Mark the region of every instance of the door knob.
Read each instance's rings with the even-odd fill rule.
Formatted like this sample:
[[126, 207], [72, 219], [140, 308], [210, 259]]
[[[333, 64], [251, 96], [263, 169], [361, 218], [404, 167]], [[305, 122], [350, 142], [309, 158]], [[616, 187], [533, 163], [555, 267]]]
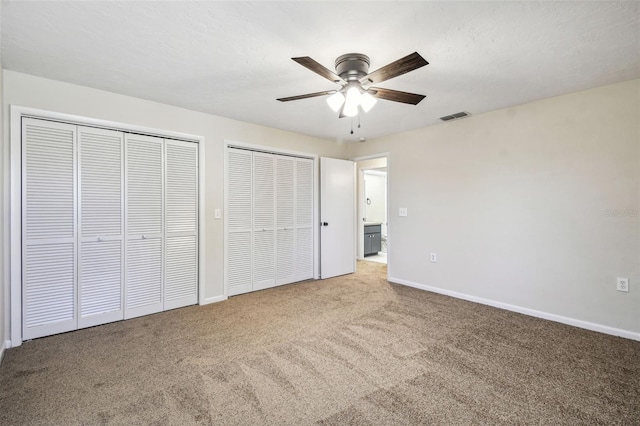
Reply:
[[328, 222], [323, 222], [322, 225], [326, 227], [327, 225], [328, 227]]

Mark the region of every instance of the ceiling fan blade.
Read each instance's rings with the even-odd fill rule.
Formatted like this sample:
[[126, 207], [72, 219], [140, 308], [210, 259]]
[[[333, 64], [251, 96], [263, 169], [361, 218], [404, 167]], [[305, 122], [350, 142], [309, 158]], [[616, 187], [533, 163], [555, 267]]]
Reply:
[[360, 79], [360, 82], [364, 84], [371, 83], [379, 83], [417, 69], [426, 65], [429, 63], [420, 55], [416, 52], [395, 61], [375, 71]]
[[411, 93], [388, 89], [382, 88], [372, 87], [367, 90], [374, 96], [381, 99], [409, 104], [416, 105], [423, 100], [427, 96], [418, 94]]
[[332, 82], [337, 83], [347, 83], [336, 74], [313, 59], [309, 57], [297, 57], [291, 59], [314, 72]]
[[331, 90], [329, 91], [325, 91], [306, 94], [288, 97], [283, 98], [279, 98], [276, 100], [283, 102], [285, 102], [309, 98], [332, 94], [336, 93], [336, 90]]

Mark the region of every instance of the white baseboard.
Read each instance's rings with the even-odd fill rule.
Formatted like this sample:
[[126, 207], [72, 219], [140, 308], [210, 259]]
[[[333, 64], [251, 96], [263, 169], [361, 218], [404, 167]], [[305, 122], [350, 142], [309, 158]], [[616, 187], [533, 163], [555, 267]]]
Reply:
[[208, 304], [220, 302], [228, 299], [227, 296], [221, 295], [220, 296], [216, 296], [203, 299], [205, 300], [199, 305], [206, 305]]
[[5, 350], [11, 347], [11, 341], [9, 340], [4, 340], [0, 346], [0, 363], [2, 362]]
[[589, 330], [640, 341], [640, 333], [608, 326], [549, 313], [532, 309], [509, 304], [493, 300], [470, 295], [414, 282], [397, 278], [389, 277], [388, 281], [394, 283], [400, 284], [452, 297], [482, 304], [531, 316], [553, 321]]

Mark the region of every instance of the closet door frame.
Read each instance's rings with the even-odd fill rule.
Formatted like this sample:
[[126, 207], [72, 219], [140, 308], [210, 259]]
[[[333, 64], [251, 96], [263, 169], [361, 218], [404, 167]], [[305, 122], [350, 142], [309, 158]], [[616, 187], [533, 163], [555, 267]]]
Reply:
[[[307, 159], [312, 161], [313, 173], [313, 258], [313, 279], [319, 279], [319, 183], [319, 155], [311, 153], [292, 150], [281, 149], [231, 140], [225, 139], [224, 144], [224, 176], [226, 181], [228, 173], [227, 153], [230, 148], [234, 148], [271, 154], [297, 157]], [[225, 182], [224, 189], [224, 228], [223, 235], [225, 236], [224, 241], [224, 299], [228, 297], [229, 293], [227, 263], [228, 247], [228, 242], [226, 237], [228, 234], [228, 208], [227, 201], [229, 198], [227, 186]]]
[[198, 282], [198, 304], [202, 305], [226, 299], [226, 287], [224, 297], [217, 296], [207, 298], [205, 293], [206, 269], [205, 237], [206, 233], [205, 208], [206, 204], [204, 188], [206, 165], [204, 143], [206, 139], [202, 136], [125, 123], [14, 105], [10, 105], [9, 118], [10, 125], [9, 132], [10, 141], [9, 146], [10, 176], [9, 183], [10, 197], [4, 232], [11, 238], [5, 239], [5, 264], [10, 267], [5, 269], [4, 281], [10, 283], [5, 289], [5, 300], [9, 309], [6, 310], [5, 323], [9, 330], [6, 342], [0, 342], [7, 348], [20, 346], [23, 342], [22, 293], [23, 258], [22, 253], [22, 171], [22, 118], [33, 118], [81, 126], [85, 126], [140, 134], [190, 142], [198, 144]]

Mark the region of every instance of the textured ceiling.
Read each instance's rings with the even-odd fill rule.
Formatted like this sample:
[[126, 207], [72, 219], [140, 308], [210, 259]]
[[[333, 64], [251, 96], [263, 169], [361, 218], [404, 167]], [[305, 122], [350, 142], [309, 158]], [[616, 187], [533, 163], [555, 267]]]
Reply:
[[[92, 87], [236, 119], [335, 140], [354, 141], [361, 137], [372, 138], [439, 123], [438, 117], [461, 111], [477, 114], [530, 101], [640, 77], [640, 3], [636, 2], [157, 2], [147, 1], [135, 2], [34, 2], [2, 1], [2, 64], [7, 69]], [[417, 107], [380, 100], [371, 112], [362, 116], [362, 128], [349, 135], [350, 119], [338, 119], [322, 97], [286, 103], [277, 102], [275, 98], [332, 89], [336, 86], [292, 61], [291, 57], [310, 56], [332, 70], [336, 56], [356, 51], [371, 56], [371, 71], [417, 50], [431, 64], [378, 86], [428, 95]]]

